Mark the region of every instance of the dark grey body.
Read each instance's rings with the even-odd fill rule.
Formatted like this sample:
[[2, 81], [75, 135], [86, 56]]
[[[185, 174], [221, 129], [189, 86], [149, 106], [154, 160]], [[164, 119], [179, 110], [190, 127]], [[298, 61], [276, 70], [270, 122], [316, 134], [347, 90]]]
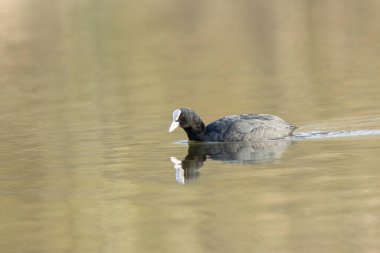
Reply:
[[199, 115], [189, 108], [183, 108], [173, 111], [173, 122], [169, 129], [169, 133], [179, 126], [184, 129], [189, 139], [193, 141], [220, 142], [236, 142], [257, 141], [277, 139], [291, 135], [297, 127], [284, 121], [279, 117], [267, 114], [253, 114], [233, 115], [224, 117], [205, 126]]
[[222, 118], [207, 125], [205, 132], [205, 141], [210, 142], [231, 142], [252, 141], [256, 141], [282, 138], [291, 135], [297, 127], [286, 122], [279, 117], [273, 115], [263, 114], [244, 114], [242, 115], [233, 115]]

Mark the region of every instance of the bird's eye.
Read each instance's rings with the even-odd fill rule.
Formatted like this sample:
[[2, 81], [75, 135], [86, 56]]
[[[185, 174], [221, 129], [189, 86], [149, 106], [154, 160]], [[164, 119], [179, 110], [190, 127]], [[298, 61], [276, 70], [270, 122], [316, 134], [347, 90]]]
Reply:
[[185, 116], [181, 114], [179, 118], [179, 122], [184, 123], [186, 120]]

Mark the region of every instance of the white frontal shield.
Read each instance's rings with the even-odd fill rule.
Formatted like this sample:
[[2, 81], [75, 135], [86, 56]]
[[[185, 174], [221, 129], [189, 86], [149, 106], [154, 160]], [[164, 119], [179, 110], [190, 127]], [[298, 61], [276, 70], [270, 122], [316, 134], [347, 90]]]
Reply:
[[173, 121], [170, 126], [169, 129], [169, 133], [175, 130], [179, 125], [178, 119], [181, 113], [181, 111], [182, 110], [178, 109], [174, 111], [173, 114]]

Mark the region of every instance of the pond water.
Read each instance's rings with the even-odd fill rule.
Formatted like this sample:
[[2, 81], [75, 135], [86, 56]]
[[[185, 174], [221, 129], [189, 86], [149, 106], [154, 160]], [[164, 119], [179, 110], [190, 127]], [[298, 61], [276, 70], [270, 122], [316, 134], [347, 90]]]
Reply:
[[[380, 247], [380, 1], [374, 1], [200, 1], [91, 1], [3, 0], [0, 4], [0, 222], [0, 252], [312, 252], [378, 252]], [[207, 123], [229, 114], [250, 113], [268, 113], [277, 115], [299, 127], [294, 137], [283, 140], [244, 144], [188, 144], [181, 129], [168, 133], [173, 110], [183, 106], [195, 109]]]

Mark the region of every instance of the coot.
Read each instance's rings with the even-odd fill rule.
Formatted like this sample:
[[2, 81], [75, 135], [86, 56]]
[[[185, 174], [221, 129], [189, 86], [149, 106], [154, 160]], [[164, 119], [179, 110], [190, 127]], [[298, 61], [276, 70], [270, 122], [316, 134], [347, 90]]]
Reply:
[[179, 126], [185, 130], [189, 140], [195, 141], [212, 142], [232, 142], [255, 141], [259, 141], [272, 139], [276, 139], [292, 135], [292, 134], [297, 127], [286, 122], [277, 116], [266, 114], [251, 114], [233, 115], [227, 116], [213, 122], [206, 126], [198, 115], [192, 109], [186, 108], [183, 108], [173, 111], [173, 121], [170, 126], [169, 131], [170, 132], [174, 131]]

